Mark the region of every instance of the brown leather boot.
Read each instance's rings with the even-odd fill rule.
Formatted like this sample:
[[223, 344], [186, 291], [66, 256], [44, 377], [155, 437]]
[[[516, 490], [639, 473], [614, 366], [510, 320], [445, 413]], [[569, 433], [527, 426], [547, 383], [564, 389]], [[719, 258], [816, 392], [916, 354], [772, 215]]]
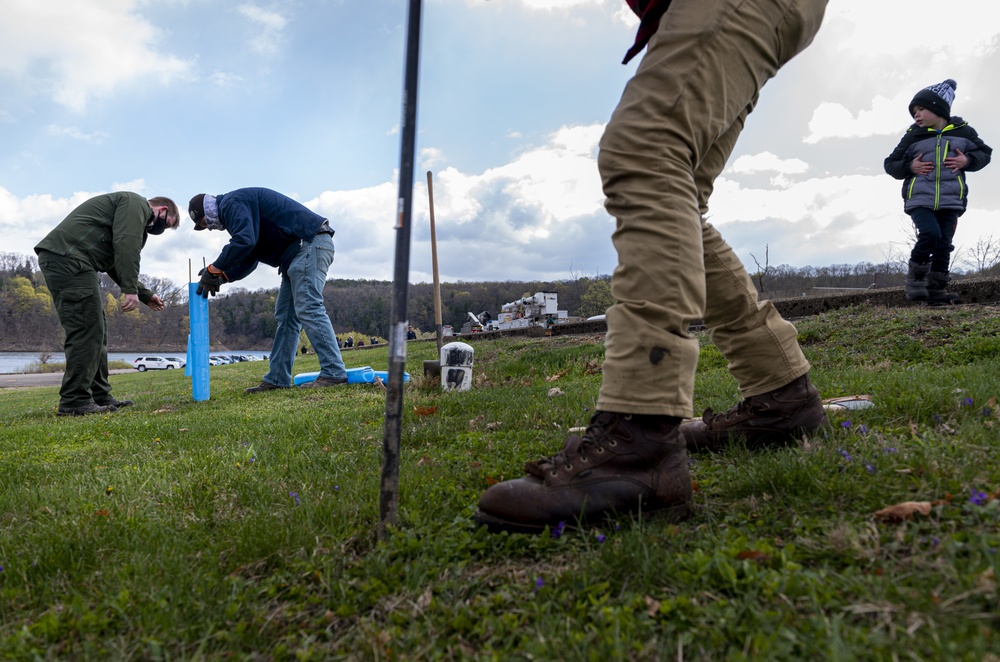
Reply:
[[750, 397], [723, 413], [715, 414], [710, 408], [705, 411], [701, 420], [682, 424], [680, 431], [690, 452], [722, 450], [728, 441], [742, 441], [751, 449], [790, 445], [803, 434], [809, 434], [830, 425], [817, 389], [810, 383], [806, 374], [789, 383], [770, 392]]
[[644, 512], [649, 513], [661, 511], [677, 519], [685, 518], [689, 513], [692, 490], [686, 448], [678, 433], [680, 419], [675, 417], [634, 415], [597, 411], [583, 436], [571, 436], [561, 451], [551, 457], [526, 463], [525, 470], [528, 476], [492, 485], [481, 496], [474, 519], [492, 532], [541, 533], [545, 528], [595, 519], [614, 513]]

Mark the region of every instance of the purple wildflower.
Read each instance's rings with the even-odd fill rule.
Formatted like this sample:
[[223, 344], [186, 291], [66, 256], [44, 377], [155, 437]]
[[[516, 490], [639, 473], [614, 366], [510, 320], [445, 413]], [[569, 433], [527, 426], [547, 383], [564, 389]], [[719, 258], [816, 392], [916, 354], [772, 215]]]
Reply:
[[841, 448], [842, 449], [838, 449], [838, 450], [843, 457], [848, 461], [852, 461], [853, 458], [851, 456], [847, 451]]
[[940, 424], [942, 420], [939, 414], [934, 414], [933, 417], [934, 422], [938, 424]]
[[299, 496], [297, 492], [291, 491], [293, 492], [289, 492], [289, 496], [293, 499], [296, 506], [300, 505], [300, 501]]
[[870, 474], [871, 474], [875, 473], [876, 469], [875, 468], [872, 464], [868, 463], [865, 464], [866, 471]]
[[851, 421], [847, 420], [840, 423], [841, 427], [848, 429], [851, 427]]
[[993, 413], [992, 409], [988, 407], [984, 407], [981, 413], [982, 417], [988, 417], [992, 415]]
[[894, 447], [888, 447], [883, 449], [883, 454], [894, 453], [897, 451]]
[[972, 489], [970, 498], [969, 502], [975, 505], [980, 506], [984, 505], [987, 501], [989, 496], [988, 493], [974, 489]]
[[972, 407], [973, 405], [973, 399], [970, 397], [966, 397], [968, 398], [964, 398], [961, 402], [962, 405], [968, 407]]
[[933, 547], [937, 547], [940, 543], [939, 538], [935, 536], [936, 537], [932, 537], [931, 542]]
[[551, 529], [551, 536], [554, 538], [559, 538], [562, 534], [565, 528], [565, 521], [560, 521], [556, 526]]
[[598, 534], [596, 537], [597, 542], [601, 543], [605, 542], [606, 538], [604, 534]]
[[545, 583], [543, 579], [541, 577], [537, 577], [534, 582], [534, 586], [535, 586], [534, 590], [537, 591], [543, 587], [544, 587]]
[[867, 434], [869, 430], [868, 429], [864, 424], [861, 424], [857, 429], [858, 433], [861, 434]]

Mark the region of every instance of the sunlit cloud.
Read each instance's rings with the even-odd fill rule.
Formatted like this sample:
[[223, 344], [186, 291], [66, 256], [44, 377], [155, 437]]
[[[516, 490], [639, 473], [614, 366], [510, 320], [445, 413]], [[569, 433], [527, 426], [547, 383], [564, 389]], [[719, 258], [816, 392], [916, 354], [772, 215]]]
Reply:
[[254, 51], [264, 55], [273, 55], [280, 50], [283, 39], [284, 31], [288, 23], [287, 19], [279, 13], [266, 10], [251, 4], [243, 4], [236, 8], [240, 14], [256, 27], [257, 33], [251, 37], [249, 44]]

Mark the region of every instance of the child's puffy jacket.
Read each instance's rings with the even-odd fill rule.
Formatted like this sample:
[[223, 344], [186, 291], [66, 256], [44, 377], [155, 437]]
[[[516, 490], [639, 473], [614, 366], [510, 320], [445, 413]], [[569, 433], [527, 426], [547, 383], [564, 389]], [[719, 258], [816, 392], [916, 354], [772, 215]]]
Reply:
[[[884, 161], [885, 172], [895, 178], [903, 180], [902, 193], [904, 201], [904, 211], [908, 212], [916, 208], [965, 210], [967, 206], [968, 188], [966, 180], [966, 173], [980, 170], [990, 162], [992, 149], [981, 140], [975, 130], [966, 122], [959, 117], [953, 117], [948, 125], [940, 132], [913, 124], [890, 155]], [[968, 158], [969, 164], [962, 170], [955, 172], [944, 166], [944, 160], [950, 156], [956, 156], [959, 150]], [[926, 175], [915, 175], [910, 168], [911, 162], [919, 156], [924, 161], [934, 163], [934, 169]]]

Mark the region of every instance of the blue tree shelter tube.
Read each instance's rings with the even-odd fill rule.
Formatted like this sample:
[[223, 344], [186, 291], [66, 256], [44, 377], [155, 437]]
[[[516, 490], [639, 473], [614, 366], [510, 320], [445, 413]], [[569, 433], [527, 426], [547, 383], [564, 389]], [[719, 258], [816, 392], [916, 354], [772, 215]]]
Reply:
[[197, 294], [198, 282], [190, 282], [189, 287], [189, 322], [190, 328], [188, 350], [188, 367], [192, 380], [192, 393], [194, 401], [204, 401], [210, 399], [209, 340], [208, 299]]
[[[347, 369], [348, 384], [369, 383], [373, 383], [377, 374], [370, 366]], [[316, 380], [320, 373], [318, 372], [308, 372], [296, 375], [293, 381], [295, 386], [299, 386], [305, 383], [311, 382]], [[383, 382], [386, 378], [383, 375]]]

